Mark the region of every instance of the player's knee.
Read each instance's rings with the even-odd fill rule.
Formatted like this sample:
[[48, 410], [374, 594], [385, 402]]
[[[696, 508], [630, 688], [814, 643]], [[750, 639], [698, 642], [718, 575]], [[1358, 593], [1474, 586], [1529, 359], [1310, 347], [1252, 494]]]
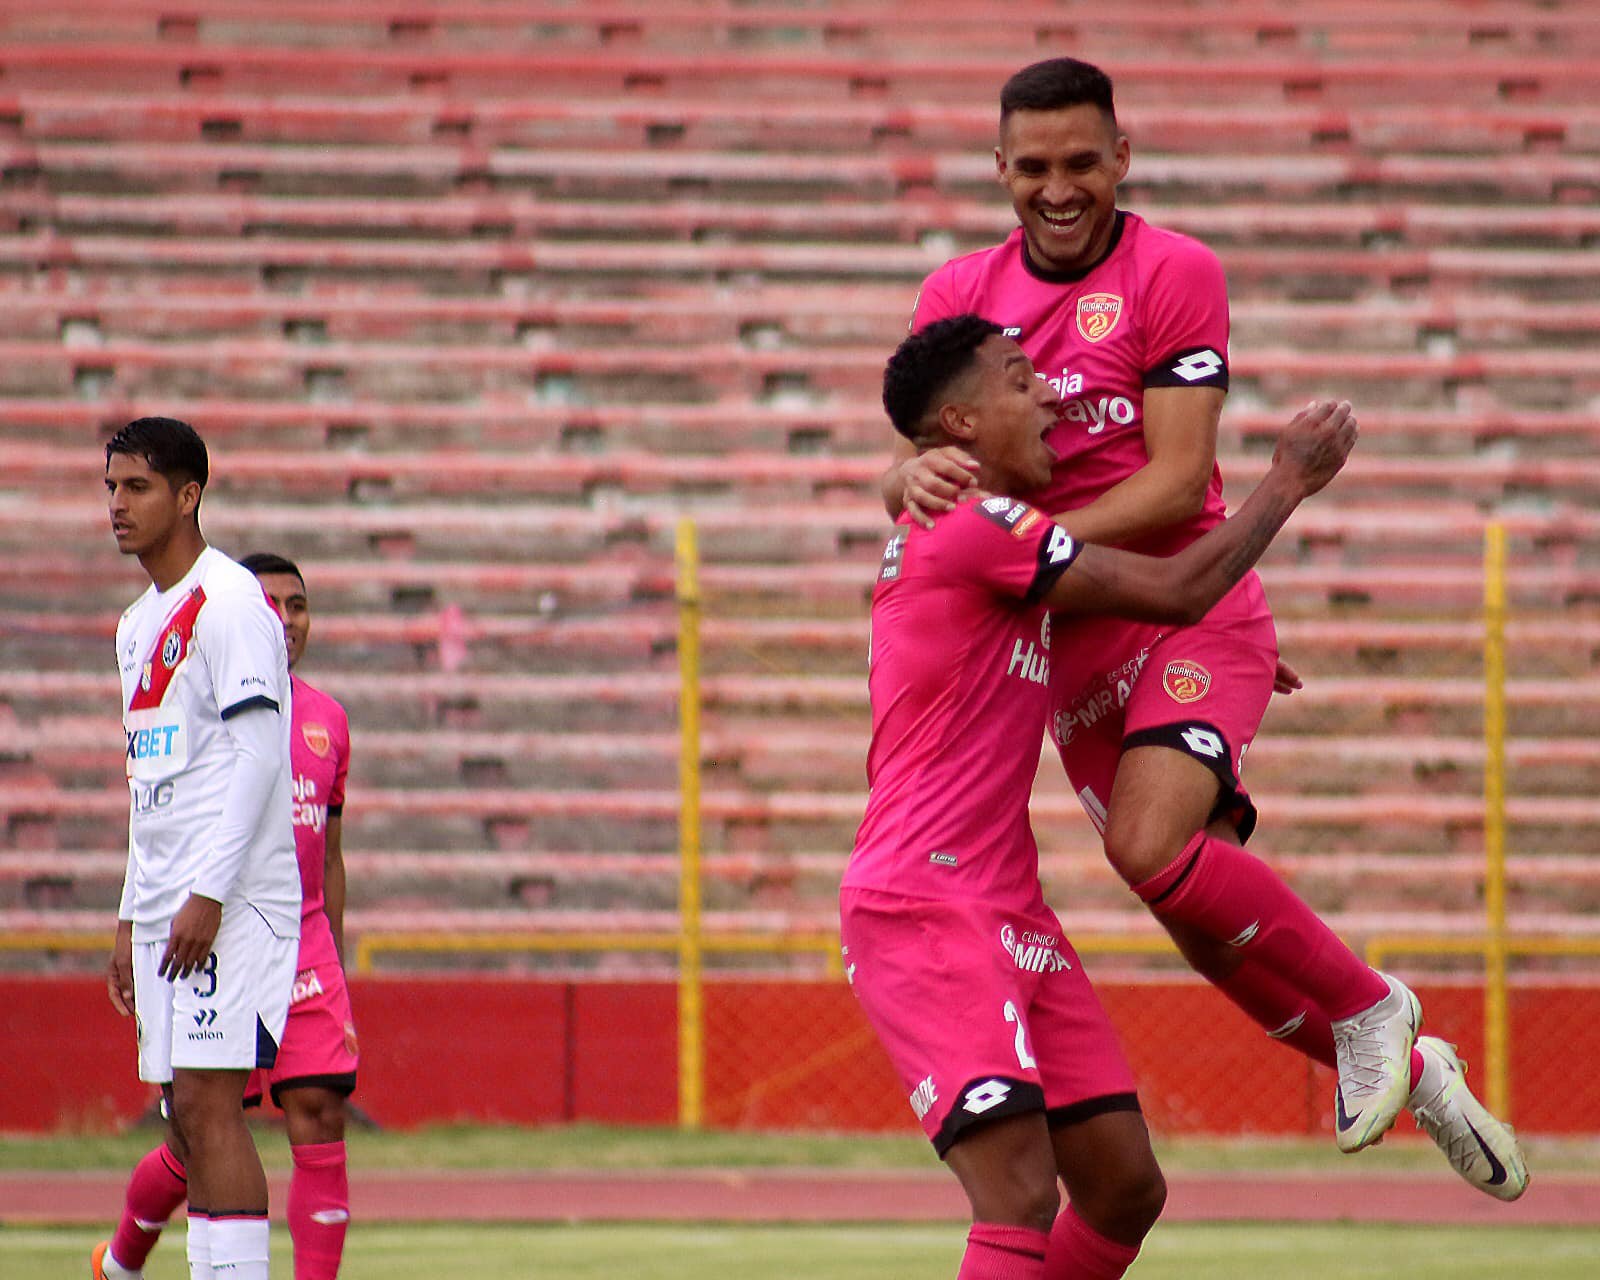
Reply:
[[1112, 1175], [1098, 1181], [1092, 1193], [1085, 1199], [1074, 1198], [1074, 1208], [1084, 1220], [1101, 1235], [1127, 1245], [1138, 1245], [1156, 1223], [1166, 1203], [1167, 1188], [1159, 1167], [1152, 1162], [1145, 1166]]
[[1130, 1236], [1135, 1234], [1142, 1239], [1156, 1223], [1166, 1203], [1167, 1189], [1164, 1177], [1158, 1168], [1152, 1167], [1132, 1185], [1125, 1189], [1122, 1201], [1124, 1208], [1121, 1216], [1124, 1228]]
[[341, 1095], [326, 1088], [287, 1089], [282, 1096], [289, 1142], [295, 1146], [342, 1142], [345, 1135], [345, 1098]]
[[220, 1125], [244, 1125], [242, 1106], [242, 1082], [231, 1078], [239, 1073], [176, 1072], [172, 1083], [170, 1096], [171, 1124], [184, 1146], [192, 1148], [200, 1134]]
[[1061, 1206], [1059, 1185], [1053, 1172], [1028, 1168], [1013, 1168], [995, 1174], [984, 1189], [981, 1198], [974, 1197], [974, 1215], [976, 1220], [1030, 1227], [1047, 1233]]
[[1182, 852], [1184, 843], [1169, 830], [1170, 824], [1156, 819], [1146, 811], [1114, 808], [1108, 817], [1103, 839], [1106, 855], [1111, 865], [1128, 885], [1136, 885], [1155, 876], [1164, 869]]
[[1059, 1184], [1052, 1175], [1047, 1178], [1033, 1177], [1011, 1188], [1010, 1203], [1013, 1224], [1028, 1226], [1041, 1231], [1048, 1232], [1061, 1207]]

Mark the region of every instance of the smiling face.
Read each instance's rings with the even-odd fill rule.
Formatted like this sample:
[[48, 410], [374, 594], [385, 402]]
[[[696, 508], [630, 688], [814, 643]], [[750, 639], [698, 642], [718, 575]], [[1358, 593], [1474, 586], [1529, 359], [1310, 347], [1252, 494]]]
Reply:
[[290, 573], [275, 573], [262, 572], [256, 575], [264, 591], [283, 621], [289, 668], [293, 669], [304, 653], [309, 633], [311, 615], [305, 585], [299, 577]]
[[193, 481], [177, 483], [151, 468], [147, 459], [141, 455], [112, 453], [107, 460], [105, 474], [111, 528], [119, 550], [124, 555], [146, 557], [158, 554], [198, 506], [200, 486]]
[[996, 157], [998, 178], [1007, 189], [1025, 236], [1030, 258], [1037, 267], [1050, 272], [1079, 273], [1097, 262], [1108, 249], [1114, 224], [1117, 187], [1129, 171], [1130, 153], [1128, 140], [1096, 105], [1086, 103], [1056, 110], [1014, 110], [1005, 120]]
[[973, 369], [953, 402], [941, 412], [950, 416], [946, 429], [968, 447], [982, 464], [978, 479], [980, 486], [997, 494], [1022, 495], [1048, 484], [1056, 456], [1043, 439], [1056, 423], [1061, 407], [1058, 395], [1048, 382], [1036, 376], [1031, 362], [1013, 339], [991, 334], [978, 349]]

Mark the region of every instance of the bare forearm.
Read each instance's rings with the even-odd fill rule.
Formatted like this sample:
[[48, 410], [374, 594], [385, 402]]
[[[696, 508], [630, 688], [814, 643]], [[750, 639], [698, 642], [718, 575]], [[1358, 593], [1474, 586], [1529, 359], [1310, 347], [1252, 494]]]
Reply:
[[1274, 468], [1267, 474], [1237, 513], [1170, 560], [1192, 611], [1198, 617], [1209, 611], [1256, 563], [1302, 499], [1304, 493], [1284, 471]]

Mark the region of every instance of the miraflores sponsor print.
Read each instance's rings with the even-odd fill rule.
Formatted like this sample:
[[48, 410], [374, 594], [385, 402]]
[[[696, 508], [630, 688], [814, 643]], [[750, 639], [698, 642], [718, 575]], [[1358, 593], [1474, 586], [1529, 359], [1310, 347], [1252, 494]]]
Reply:
[[1072, 968], [1071, 963], [1058, 948], [1060, 939], [1055, 935], [1026, 930], [1019, 934], [1013, 925], [1007, 923], [1001, 928], [1000, 937], [1001, 946], [1012, 958], [1019, 969], [1025, 972], [1050, 973]]
[[1149, 655], [1148, 645], [1118, 667], [1105, 674], [1102, 680], [1081, 693], [1069, 709], [1055, 711], [1051, 725], [1051, 733], [1058, 746], [1069, 746], [1079, 728], [1087, 729], [1113, 711], [1124, 709]]

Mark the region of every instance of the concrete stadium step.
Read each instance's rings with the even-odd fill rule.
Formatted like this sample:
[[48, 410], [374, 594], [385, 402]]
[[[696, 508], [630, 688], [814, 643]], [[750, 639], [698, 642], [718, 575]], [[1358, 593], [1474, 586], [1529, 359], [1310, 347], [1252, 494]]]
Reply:
[[[903, 100], [923, 96], [930, 78], [936, 78], [946, 100], [986, 102], [1019, 62], [1014, 51], [951, 56], [948, 49], [908, 60], [816, 53], [508, 47], [487, 51], [273, 47], [252, 43], [45, 41], [8, 40], [2, 65], [7, 83], [21, 89], [68, 89], [91, 79], [105, 90], [160, 91], [185, 83], [213, 92], [391, 93], [421, 87], [462, 97], [520, 95], [534, 81], [550, 92], [609, 97], [630, 89], [693, 95], [709, 84], [744, 82], [753, 96], [773, 93]], [[1399, 48], [1336, 59], [1250, 50], [1234, 56], [1180, 57], [1131, 53], [1116, 59], [1117, 80], [1124, 96], [1148, 102], [1291, 101], [1353, 106], [1366, 104], [1374, 77], [1403, 88], [1406, 102], [1454, 101], [1487, 108], [1509, 97], [1551, 105], [1586, 100], [1594, 78], [1594, 57], [1491, 51], [1488, 56], [1449, 52], [1421, 56], [1402, 40]]]
[[[672, 723], [618, 732], [436, 729], [427, 733], [364, 727], [360, 734], [360, 782], [382, 788], [409, 786], [628, 788], [675, 786], [681, 743]], [[1408, 778], [1422, 795], [1482, 795], [1485, 748], [1481, 738], [1402, 735], [1379, 739], [1271, 732], [1273, 725], [1252, 748], [1247, 782], [1268, 791], [1339, 795], [1383, 791]], [[858, 788], [865, 772], [866, 736], [794, 725], [791, 718], [762, 732], [727, 726], [713, 713], [702, 731], [701, 756], [707, 787], [737, 786], [764, 793], [789, 786], [805, 790]], [[55, 718], [9, 729], [0, 757], [0, 779], [11, 762], [45, 771], [60, 787], [119, 786], [124, 778], [120, 721], [107, 717]], [[1511, 738], [1505, 745], [1508, 792], [1522, 796], [1557, 796], [1600, 792], [1600, 751], [1589, 738]], [[1044, 742], [1040, 772], [1049, 779], [1057, 767], [1054, 747]]]
[[[178, 396], [154, 401], [111, 394], [91, 402], [73, 397], [0, 397], [0, 430], [18, 443], [45, 444], [78, 437], [95, 453], [101, 440], [134, 417], [166, 412], [193, 421], [223, 448], [240, 446], [368, 451], [479, 449], [497, 453], [513, 448], [582, 455], [650, 450], [665, 455], [707, 453], [734, 448], [797, 456], [851, 452], [883, 459], [892, 435], [877, 402], [797, 403], [780, 393], [765, 401], [735, 400], [709, 405], [631, 404], [527, 404], [509, 397], [484, 397], [465, 404], [427, 404], [364, 398], [331, 403], [275, 402]], [[1472, 402], [1452, 410], [1396, 408], [1380, 403], [1359, 406], [1364, 452], [1430, 455], [1514, 450], [1521, 457], [1582, 456], [1591, 452], [1592, 415], [1574, 406], [1508, 410]], [[1304, 400], [1254, 404], [1235, 397], [1225, 412], [1219, 438], [1226, 458], [1245, 446], [1267, 446]], [[1450, 513], [1461, 510], [1460, 500], [1437, 494], [1429, 505]]]
[[[318, 386], [340, 385], [356, 396], [393, 395], [403, 386], [426, 400], [462, 400], [477, 392], [538, 398], [558, 379], [567, 393], [588, 401], [627, 397], [630, 388], [676, 402], [758, 398], [780, 388], [804, 388], [818, 399], [867, 399], [881, 383], [886, 348], [879, 344], [765, 350], [733, 342], [638, 348], [578, 347], [532, 351], [510, 344], [318, 343], [257, 338], [157, 342], [115, 338], [87, 348], [59, 342], [0, 338], [0, 395], [66, 395], [88, 370], [116, 393], [149, 398], [169, 392], [191, 395], [201, 382], [232, 398], [299, 399]], [[1388, 404], [1437, 407], [1475, 393], [1514, 409], [1532, 399], [1550, 406], [1600, 396], [1600, 374], [1581, 348], [1423, 352], [1340, 351], [1338, 358], [1340, 387], [1352, 401], [1386, 394]], [[1279, 347], [1238, 352], [1230, 369], [1235, 394], [1257, 392], [1282, 401], [1301, 388], [1326, 385], [1329, 354]]]
[[[986, 148], [992, 144], [995, 120], [993, 102], [878, 101], [871, 97], [768, 97], [758, 103], [691, 92], [664, 96], [477, 98], [468, 106], [409, 93], [332, 96], [319, 89], [293, 95], [214, 92], [196, 85], [190, 92], [97, 92], [81, 83], [69, 89], [30, 89], [12, 95], [19, 133], [33, 141], [124, 140], [411, 145], [450, 140], [485, 146], [564, 145], [732, 150], [782, 149]], [[1504, 99], [1472, 110], [1444, 102], [1326, 105], [1279, 101], [1270, 112], [1224, 100], [1203, 105], [1133, 101], [1124, 96], [1117, 113], [1141, 157], [1146, 151], [1241, 152], [1291, 150], [1368, 154], [1390, 151], [1493, 153], [1559, 149], [1592, 150], [1600, 145], [1600, 111], [1576, 101], [1554, 108]]]
[[1464, 21], [1460, 10], [1436, 3], [1355, 4], [1299, 14], [1256, 1], [1212, 6], [1203, 25], [1177, 26], [1159, 5], [1130, 3], [1089, 22], [1048, 3], [1013, 3], [1002, 31], [958, 3], [834, 4], [818, 9], [622, 3], [469, 5], [403, 18], [369, 0], [350, 0], [334, 10], [297, 0], [272, 4], [193, 4], [180, 16], [149, 0], [121, 5], [111, 16], [82, 0], [72, 0], [41, 19], [24, 11], [9, 17], [5, 31], [18, 38], [155, 40], [179, 38], [202, 45], [239, 40], [268, 46], [285, 42], [286, 24], [293, 24], [296, 45], [363, 48], [404, 47], [437, 51], [497, 47], [530, 33], [559, 46], [689, 49], [894, 51], [1004, 48], [1084, 39], [1141, 50], [1154, 46], [1205, 55], [1257, 52], [1263, 47], [1333, 56], [1426, 48], [1459, 52], [1547, 52], [1551, 47], [1594, 49], [1592, 27], [1578, 8], [1478, 5]]
[[[995, 242], [1016, 226], [1010, 207], [989, 193], [964, 199], [909, 191], [895, 199], [812, 201], [697, 198], [689, 192], [663, 202], [628, 201], [625, 216], [615, 199], [591, 200], [517, 192], [357, 198], [194, 192], [179, 196], [34, 193], [24, 189], [8, 200], [6, 212], [18, 230], [46, 230], [73, 237], [138, 233], [175, 236], [339, 234], [356, 243], [379, 234], [446, 241], [579, 240], [614, 232], [622, 215], [634, 232], [689, 243], [715, 236], [725, 242], [776, 243], [795, 238], [915, 245], [930, 237], [958, 251]], [[1600, 212], [1581, 206], [1521, 205], [1438, 206], [1422, 200], [1291, 202], [1262, 203], [1245, 198], [1223, 203], [1159, 202], [1142, 193], [1143, 182], [1129, 180], [1135, 195], [1123, 202], [1157, 225], [1199, 237], [1217, 249], [1258, 246], [1337, 248], [1582, 248], [1600, 225]]]
[[[526, 849], [532, 844], [604, 849], [638, 841], [644, 847], [662, 847], [672, 841], [678, 818], [677, 791], [470, 789], [362, 789], [351, 792], [344, 834], [351, 847], [408, 848], [445, 846]], [[1292, 853], [1328, 847], [1337, 850], [1455, 852], [1481, 841], [1482, 803], [1480, 797], [1423, 795], [1408, 791], [1347, 796], [1262, 794], [1255, 796], [1278, 850]], [[720, 851], [798, 851], [821, 846], [849, 849], [865, 801], [861, 793], [783, 791], [764, 793], [709, 791], [701, 801], [708, 849]], [[7, 835], [22, 848], [52, 843], [63, 848], [93, 848], [103, 841], [104, 825], [126, 815], [127, 795], [103, 788], [70, 791], [0, 786]], [[1591, 846], [1600, 835], [1600, 802], [1590, 797], [1516, 797], [1507, 802], [1508, 842], [1527, 853], [1550, 853]], [[1046, 792], [1035, 796], [1032, 811], [1036, 828], [1047, 833], [1061, 823], [1084, 824], [1075, 796]]]

